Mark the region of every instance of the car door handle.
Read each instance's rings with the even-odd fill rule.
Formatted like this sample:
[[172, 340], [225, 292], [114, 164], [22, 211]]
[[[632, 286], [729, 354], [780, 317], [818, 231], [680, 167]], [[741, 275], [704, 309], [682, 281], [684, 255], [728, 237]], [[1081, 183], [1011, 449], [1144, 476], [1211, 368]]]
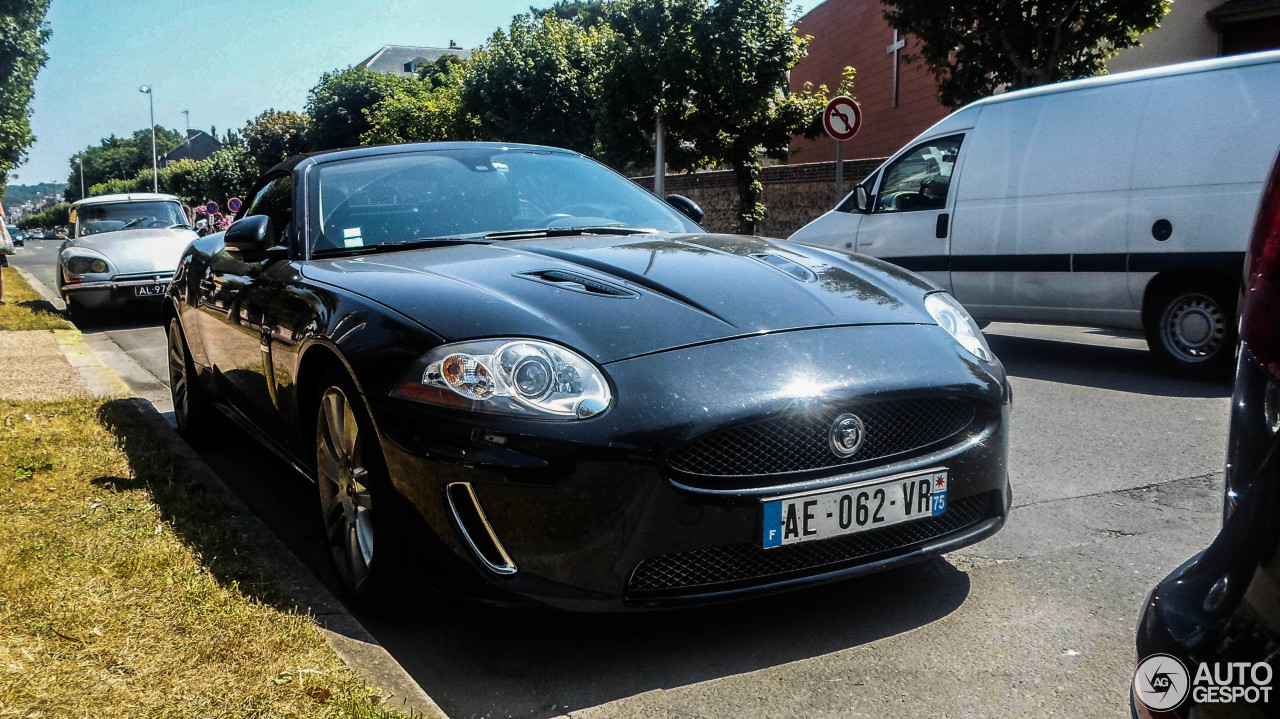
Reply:
[[203, 291], [211, 292], [215, 290], [216, 286], [212, 280], [206, 279], [202, 279], [199, 283], [199, 288]]
[[949, 215], [948, 213], [942, 213], [937, 216], [935, 232], [936, 239], [944, 239], [948, 236]]

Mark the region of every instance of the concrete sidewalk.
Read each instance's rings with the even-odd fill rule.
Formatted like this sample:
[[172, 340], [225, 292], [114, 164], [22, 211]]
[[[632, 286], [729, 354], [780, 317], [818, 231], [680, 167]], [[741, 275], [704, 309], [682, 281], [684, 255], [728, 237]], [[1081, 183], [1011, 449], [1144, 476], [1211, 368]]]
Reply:
[[[311, 614], [332, 650], [368, 684], [389, 694], [386, 705], [432, 719], [448, 719], [444, 713], [414, 680], [310, 570], [241, 501], [172, 428], [172, 404], [168, 389], [104, 335], [86, 334], [73, 330], [0, 331], [0, 399], [46, 400], [88, 395], [110, 398], [131, 399], [158, 439], [168, 446], [174, 461], [182, 464], [226, 510], [227, 521], [249, 546], [257, 547], [260, 560], [301, 611]], [[19, 270], [30, 285], [52, 303], [57, 299], [54, 293], [28, 272]]]

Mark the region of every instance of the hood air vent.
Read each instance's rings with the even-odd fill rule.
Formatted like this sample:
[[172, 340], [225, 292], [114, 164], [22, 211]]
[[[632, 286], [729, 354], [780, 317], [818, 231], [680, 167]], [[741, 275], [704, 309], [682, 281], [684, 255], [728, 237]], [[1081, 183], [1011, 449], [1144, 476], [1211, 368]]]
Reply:
[[773, 268], [782, 272], [801, 282], [814, 282], [817, 278], [816, 274], [808, 268], [794, 261], [776, 254], [762, 253], [749, 256], [768, 265]]
[[568, 290], [590, 295], [623, 298], [638, 298], [639, 294], [631, 290], [591, 277], [578, 273], [562, 270], [540, 270], [515, 275], [515, 276]]

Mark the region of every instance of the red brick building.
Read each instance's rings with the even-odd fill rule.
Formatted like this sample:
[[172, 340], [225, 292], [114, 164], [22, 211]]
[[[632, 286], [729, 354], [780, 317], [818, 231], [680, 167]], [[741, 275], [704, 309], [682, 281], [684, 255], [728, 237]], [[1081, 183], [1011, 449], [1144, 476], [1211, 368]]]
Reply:
[[[949, 112], [937, 101], [935, 81], [920, 63], [906, 63], [901, 56], [912, 51], [914, 43], [909, 37], [895, 56], [895, 35], [884, 20], [882, 0], [824, 0], [797, 22], [800, 34], [812, 36], [807, 56], [791, 70], [791, 88], [798, 91], [807, 82], [836, 89], [845, 65], [857, 69], [853, 92], [861, 107], [864, 124], [857, 137], [845, 146], [845, 158], [887, 157]], [[1116, 72], [1239, 53], [1280, 48], [1280, 0], [1177, 0], [1158, 28], [1141, 38], [1141, 46], [1125, 49], [1108, 62], [1109, 71]], [[790, 163], [824, 162], [834, 160], [834, 141], [824, 136], [817, 140], [794, 139]], [[897, 91], [895, 99], [895, 66]]]
[[[857, 136], [845, 146], [845, 158], [887, 157], [933, 123], [947, 115], [950, 111], [939, 103], [933, 77], [918, 63], [907, 63], [902, 56], [912, 50], [913, 42], [910, 38], [894, 53], [895, 33], [883, 19], [883, 5], [880, 0], [826, 0], [799, 20], [799, 34], [812, 36], [807, 56], [791, 70], [791, 88], [799, 91], [807, 81], [817, 85], [825, 84], [833, 91], [839, 85], [843, 68], [851, 65], [857, 72], [852, 93], [862, 109], [863, 125]], [[792, 164], [834, 160], [835, 142], [824, 135], [816, 140], [796, 139], [792, 145]], [[895, 97], [895, 66], [897, 89]]]

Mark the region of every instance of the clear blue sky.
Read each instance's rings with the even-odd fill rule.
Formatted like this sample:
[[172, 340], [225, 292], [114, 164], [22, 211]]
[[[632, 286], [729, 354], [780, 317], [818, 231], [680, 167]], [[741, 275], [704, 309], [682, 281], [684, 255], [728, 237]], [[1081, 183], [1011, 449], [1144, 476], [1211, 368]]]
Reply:
[[142, 84], [154, 85], [156, 123], [182, 131], [184, 124], [182, 110], [189, 109], [192, 128], [238, 128], [267, 108], [302, 111], [308, 91], [325, 71], [358, 63], [386, 44], [447, 47], [450, 40], [472, 49], [530, 5], [548, 6], [551, 0], [226, 0], [199, 2], [191, 0], [54, 0], [49, 18], [53, 34], [48, 44], [49, 60], [37, 79], [32, 121], [37, 140], [26, 163], [9, 175], [11, 185], [67, 180], [70, 155], [110, 134], [124, 135], [148, 126], [147, 98], [136, 89]]

